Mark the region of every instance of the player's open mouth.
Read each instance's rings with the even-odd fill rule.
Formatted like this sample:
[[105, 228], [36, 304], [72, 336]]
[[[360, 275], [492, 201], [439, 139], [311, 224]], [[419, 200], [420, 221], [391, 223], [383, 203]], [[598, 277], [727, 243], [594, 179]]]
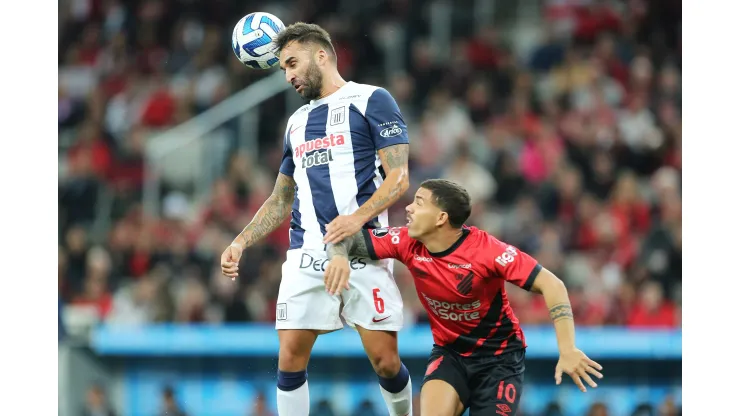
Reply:
[[294, 85], [294, 87], [297, 92], [301, 92], [301, 91], [303, 87], [302, 85], [298, 84], [299, 85]]
[[413, 220], [409, 217], [407, 217], [407, 225], [410, 225], [412, 221]]

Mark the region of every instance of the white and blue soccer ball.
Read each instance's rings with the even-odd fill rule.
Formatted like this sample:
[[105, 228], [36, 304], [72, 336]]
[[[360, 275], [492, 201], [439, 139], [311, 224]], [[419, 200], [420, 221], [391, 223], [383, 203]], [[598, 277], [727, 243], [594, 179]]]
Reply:
[[256, 12], [247, 15], [238, 22], [235, 27], [232, 36], [232, 47], [236, 56], [241, 62], [250, 67], [257, 69], [268, 69], [277, 65], [279, 60], [275, 53], [275, 49], [274, 40], [279, 32], [286, 28], [281, 20], [272, 14], [263, 12]]

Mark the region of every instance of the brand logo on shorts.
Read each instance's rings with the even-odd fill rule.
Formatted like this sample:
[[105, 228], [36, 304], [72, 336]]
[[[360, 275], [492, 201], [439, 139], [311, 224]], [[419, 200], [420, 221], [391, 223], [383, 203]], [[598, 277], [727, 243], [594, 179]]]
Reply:
[[388, 316], [381, 318], [377, 318], [375, 316], [372, 320], [372, 322], [376, 323], [384, 321], [389, 318], [390, 318], [391, 315], [389, 315]]
[[496, 414], [503, 416], [507, 416], [511, 413], [511, 409], [508, 405], [504, 404], [497, 404], [497, 409]]
[[[310, 268], [317, 272], [323, 272], [326, 270], [326, 266], [330, 259], [324, 258], [315, 258], [307, 253], [302, 253], [301, 260], [299, 265], [299, 269], [308, 269]], [[362, 270], [367, 266], [366, 259], [358, 257], [352, 257], [350, 260], [350, 268], [353, 270]]]
[[276, 319], [279, 321], [283, 321], [287, 320], [287, 304], [285, 303], [278, 303], [276, 309]]

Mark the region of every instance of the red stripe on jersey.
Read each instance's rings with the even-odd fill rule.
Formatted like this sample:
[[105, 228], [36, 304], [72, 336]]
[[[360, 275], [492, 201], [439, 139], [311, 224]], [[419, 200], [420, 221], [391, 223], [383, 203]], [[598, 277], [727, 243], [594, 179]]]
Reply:
[[[507, 316], [513, 325], [513, 335], [521, 342], [522, 346], [526, 348], [526, 344], [524, 338], [523, 332], [521, 328], [518, 323], [518, 320], [513, 314], [513, 310], [510, 306], [505, 308], [505, 312]], [[494, 355], [499, 355], [504, 352], [509, 340], [512, 337], [507, 337], [507, 339], [502, 343], [500, 348], [496, 351]], [[515, 320], [517, 323], [514, 324]]]
[[495, 325], [491, 331], [484, 337], [479, 338], [476, 343], [474, 347], [470, 351], [466, 353], [461, 355], [465, 356], [469, 356], [473, 354], [485, 341], [492, 338], [496, 333], [501, 326], [502, 322], [502, 317], [505, 311], [502, 309], [497, 320]]

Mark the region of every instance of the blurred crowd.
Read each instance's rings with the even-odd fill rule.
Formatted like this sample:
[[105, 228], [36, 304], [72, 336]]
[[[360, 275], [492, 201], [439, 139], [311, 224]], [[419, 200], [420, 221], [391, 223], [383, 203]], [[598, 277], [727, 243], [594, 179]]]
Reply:
[[[163, 182], [160, 214], [151, 217], [142, 210], [145, 144], [150, 138], [193, 117], [272, 72], [247, 69], [233, 57], [229, 40], [234, 23], [247, 12], [259, 10], [275, 13], [287, 23], [300, 20], [320, 23], [332, 33], [344, 79], [382, 85], [394, 95], [410, 128], [412, 189], [429, 177], [446, 177], [467, 187], [475, 203], [470, 222], [533, 255], [567, 282], [578, 325], [668, 328], [681, 326], [681, 83], [680, 2], [670, 0], [609, 2], [597, 0], [541, 0], [539, 43], [522, 51], [495, 24], [472, 31], [464, 9], [454, 9], [451, 56], [443, 56], [431, 41], [426, 3], [420, 0], [388, 0], [364, 3], [338, 0], [303, 0], [265, 3], [248, 0], [72, 0], [60, 2], [59, 89], [59, 288], [60, 340], [78, 320], [140, 325], [152, 322], [272, 322], [288, 234], [287, 222], [262, 243], [245, 251], [236, 283], [220, 275], [217, 258], [269, 195], [280, 162], [282, 129], [292, 110], [282, 94], [263, 103], [259, 131], [260, 157], [232, 143], [214, 160], [228, 160], [206, 201], [198, 200], [186, 185]], [[402, 26], [406, 52], [405, 71], [387, 74], [379, 29]], [[525, 324], [550, 324], [543, 299], [512, 287], [508, 294], [518, 318]], [[398, 266], [395, 275], [404, 297], [408, 325], [427, 321], [406, 268]], [[88, 397], [88, 414], [113, 414], [105, 403], [103, 389], [95, 387]], [[658, 409], [645, 404], [633, 414], [676, 416], [680, 412], [669, 398]], [[163, 413], [183, 414], [170, 388], [163, 392]], [[411, 193], [390, 210], [391, 224], [402, 224]], [[261, 395], [250, 414], [271, 415]], [[586, 414], [593, 416], [609, 415], [607, 406], [597, 403]], [[313, 414], [332, 414], [329, 403], [317, 403]], [[562, 414], [554, 403], [545, 414]], [[360, 408], [357, 414], [374, 414], [370, 408]]]
[[[60, 11], [59, 98], [59, 289], [60, 305], [86, 307], [99, 319], [115, 323], [272, 321], [288, 235], [287, 222], [261, 244], [246, 250], [236, 284], [220, 275], [217, 258], [268, 196], [279, 165], [282, 130], [290, 111], [284, 98], [268, 100], [260, 130], [261, 157], [230, 145], [227, 162], [207, 201], [195, 201], [187, 189], [163, 184], [160, 216], [146, 216], [141, 208], [145, 143], [154, 135], [191, 118], [271, 72], [247, 69], [232, 56], [228, 38], [237, 18], [252, 10], [283, 10], [285, 23], [301, 20], [318, 22], [330, 30], [338, 50], [340, 70], [346, 79], [383, 85], [394, 95], [410, 127], [412, 188], [429, 177], [446, 177], [467, 187], [476, 206], [469, 222], [530, 253], [567, 282], [579, 325], [624, 325], [632, 327], [675, 327], [681, 325], [681, 90], [680, 9], [654, 10], [653, 2], [669, 8], [671, 2], [626, 1], [616, 7], [602, 1], [542, 1], [542, 30], [538, 45], [525, 53], [515, 50], [495, 26], [455, 34], [451, 56], [441, 59], [419, 17], [416, 0], [390, 0], [364, 6], [362, 23], [347, 25], [348, 18], [333, 13], [341, 1], [297, 1], [291, 10], [249, 1], [208, 0], [88, 0], [68, 2]], [[388, 19], [406, 22], [407, 71], [385, 75], [381, 48], [367, 31]], [[516, 314], [524, 324], [548, 324], [549, 320], [543, 299], [514, 288], [509, 291]], [[409, 324], [427, 320], [407, 271], [399, 265], [395, 275], [404, 296]], [[391, 210], [391, 224], [401, 224], [411, 192]], [[100, 218], [102, 200], [107, 204], [106, 218]]]

